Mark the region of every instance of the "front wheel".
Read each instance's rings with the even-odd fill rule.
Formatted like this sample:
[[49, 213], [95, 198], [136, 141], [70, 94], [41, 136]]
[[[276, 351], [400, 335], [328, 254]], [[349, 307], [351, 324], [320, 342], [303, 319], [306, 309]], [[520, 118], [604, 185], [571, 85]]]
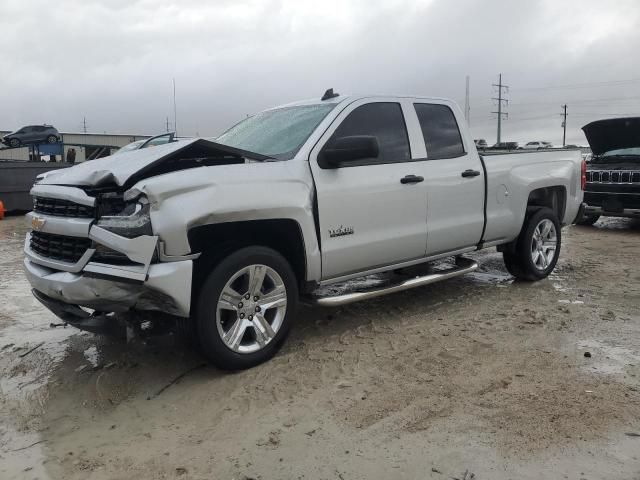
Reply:
[[55, 135], [49, 135], [46, 140], [47, 140], [47, 143], [52, 144], [53, 144], [57, 143], [58, 139]]
[[520, 234], [515, 243], [515, 248], [503, 252], [504, 262], [509, 272], [518, 279], [529, 281], [536, 281], [547, 277], [554, 269], [559, 256], [561, 245], [561, 230], [559, 221], [556, 214], [550, 208], [540, 208], [527, 216]]
[[200, 293], [197, 307], [196, 320], [199, 341], [204, 353], [212, 363], [225, 370], [236, 370], [250, 368], [272, 358], [282, 345], [289, 331], [297, 307], [298, 291], [295, 275], [287, 260], [276, 251], [265, 247], [253, 246], [238, 250], [219, 263], [208, 277]]
[[9, 143], [11, 147], [19, 147], [21, 143], [19, 139], [17, 138], [12, 138]]

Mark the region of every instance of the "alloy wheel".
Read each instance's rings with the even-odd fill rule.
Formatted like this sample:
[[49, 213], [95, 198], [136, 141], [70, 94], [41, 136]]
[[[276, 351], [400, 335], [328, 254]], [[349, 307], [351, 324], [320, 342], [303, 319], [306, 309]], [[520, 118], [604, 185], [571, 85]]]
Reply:
[[226, 346], [236, 353], [253, 353], [263, 348], [274, 339], [283, 323], [287, 307], [287, 294], [284, 282], [279, 274], [273, 269], [265, 265], [254, 264], [243, 268], [234, 274], [225, 285], [218, 299], [216, 311], [216, 321], [218, 333]]
[[557, 248], [558, 242], [556, 228], [553, 222], [548, 219], [543, 219], [538, 224], [534, 230], [531, 242], [531, 256], [532, 262], [537, 269], [543, 271], [547, 269], [552, 262]]

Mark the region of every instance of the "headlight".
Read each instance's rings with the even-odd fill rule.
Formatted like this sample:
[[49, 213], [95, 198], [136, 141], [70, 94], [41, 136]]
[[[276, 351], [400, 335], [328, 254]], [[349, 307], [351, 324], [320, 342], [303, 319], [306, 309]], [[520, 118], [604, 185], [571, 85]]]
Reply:
[[101, 227], [118, 235], [130, 238], [135, 238], [142, 235], [153, 235], [150, 216], [150, 206], [146, 198], [142, 197], [135, 202], [125, 203], [124, 209], [116, 215], [104, 216], [100, 217], [97, 222], [97, 226]]

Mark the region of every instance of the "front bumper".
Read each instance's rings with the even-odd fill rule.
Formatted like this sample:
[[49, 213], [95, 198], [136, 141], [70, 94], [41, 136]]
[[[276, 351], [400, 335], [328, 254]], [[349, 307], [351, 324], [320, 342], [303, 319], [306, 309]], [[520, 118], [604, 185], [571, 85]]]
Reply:
[[[149, 268], [146, 281], [132, 283], [128, 278], [105, 274], [97, 274], [91, 271], [69, 272], [55, 270], [38, 264], [26, 257], [24, 261], [25, 274], [32, 287], [49, 298], [66, 304], [85, 307], [102, 312], [120, 312], [132, 309], [139, 310], [158, 310], [184, 317], [189, 317], [193, 260], [153, 264]], [[53, 312], [58, 313], [45, 303]]]

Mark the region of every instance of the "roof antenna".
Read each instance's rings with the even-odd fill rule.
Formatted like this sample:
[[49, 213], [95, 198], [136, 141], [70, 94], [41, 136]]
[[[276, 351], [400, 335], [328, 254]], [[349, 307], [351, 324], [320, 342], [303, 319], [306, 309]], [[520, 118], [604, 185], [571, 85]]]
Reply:
[[328, 88], [330, 89], [327, 89], [321, 99], [321, 101], [323, 101], [338, 97], [339, 95], [338, 93], [334, 93], [333, 88]]

